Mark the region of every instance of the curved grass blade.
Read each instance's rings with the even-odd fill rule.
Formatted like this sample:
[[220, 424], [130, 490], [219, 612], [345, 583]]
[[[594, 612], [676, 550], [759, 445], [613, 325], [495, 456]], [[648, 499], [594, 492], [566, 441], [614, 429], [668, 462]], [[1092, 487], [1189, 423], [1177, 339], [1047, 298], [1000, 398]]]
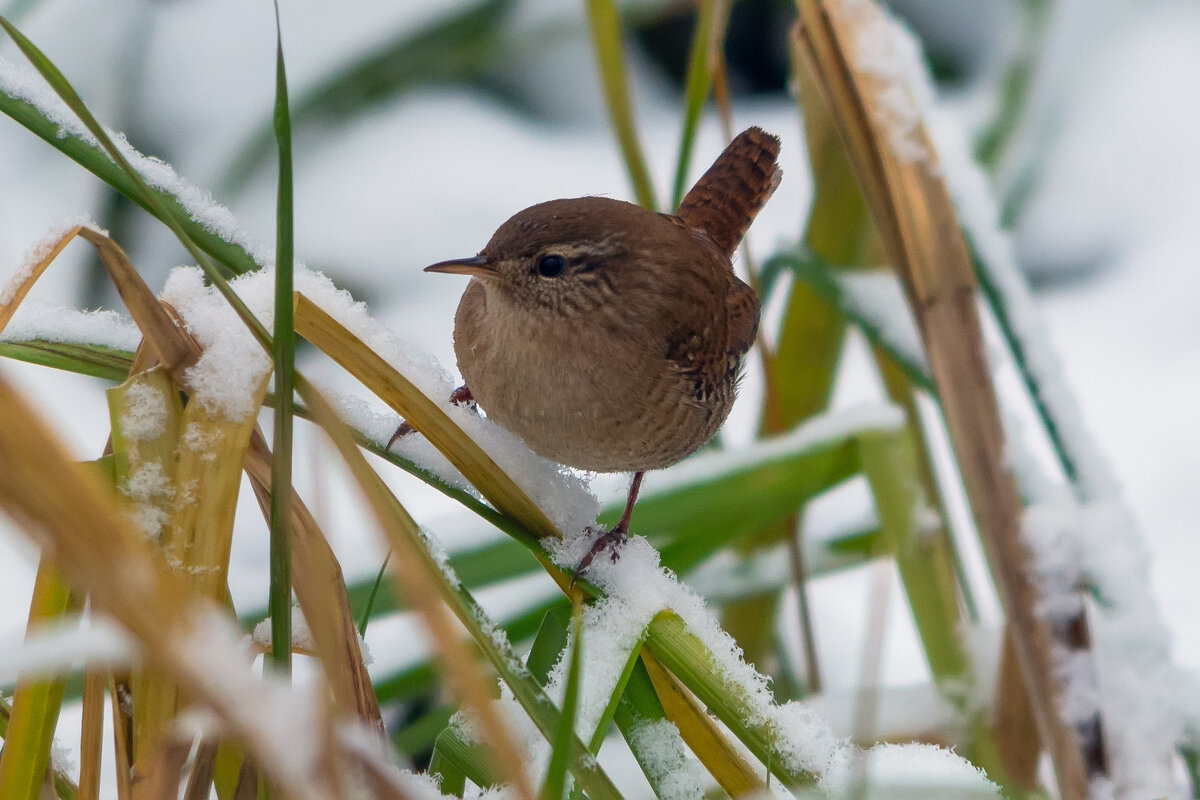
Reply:
[[[361, 614], [358, 629], [359, 637], [365, 637], [367, 628], [375, 607], [377, 597], [382, 586], [387, 566], [392, 554], [391, 550], [389, 549], [371, 586], [365, 602], [365, 606]], [[348, 587], [347, 592], [349, 599], [353, 603], [352, 589]]]
[[[936, 396], [937, 389], [924, 358], [919, 360], [911, 350], [898, 344], [908, 338], [903, 332], [888, 330], [886, 321], [869, 316], [860, 304], [856, 303], [835, 267], [806, 249], [778, 252], [765, 262], [763, 272], [764, 292], [768, 290], [783, 272], [790, 272], [811, 289], [824, 301], [837, 309], [861, 330], [871, 344], [886, 352], [915, 386]], [[908, 313], [906, 308], [897, 311]]]
[[[397, 551], [394, 568], [404, 570], [404, 585], [410, 602], [419, 603], [431, 620], [442, 620], [448, 608], [463, 625], [539, 730], [549, 740], [557, 729], [559, 713], [518, 658], [507, 640], [491, 636], [492, 622], [455, 577], [445, 572], [423, 542], [417, 525], [366, 462], [333, 409], [301, 379], [296, 387], [329, 435], [365, 492], [380, 525], [387, 534], [389, 542]], [[497, 748], [495, 763], [519, 789], [527, 782], [519, 766], [523, 762], [515, 754], [499, 719], [489, 721], [488, 714], [494, 714], [486, 689], [473, 688], [469, 704], [487, 727], [489, 744]], [[593, 798], [619, 798], [618, 792], [578, 739], [571, 737], [571, 771]], [[462, 653], [454, 661], [444, 658], [444, 663], [455, 670], [468, 665], [470, 656]], [[435, 634], [452, 629], [447, 618], [430, 628]], [[440, 643], [441, 647], [455, 646], [448, 640]]]
[[236, 275], [256, 270], [259, 266], [243, 246], [229, 241], [194, 218], [179, 198], [168, 192], [151, 189], [158, 202], [152, 204], [148, 201], [134, 180], [116, 163], [92, 143], [71, 133], [63, 134], [62, 125], [48, 117], [36, 106], [0, 89], [0, 111], [163, 222], [168, 215], [205, 251]]
[[265, 329], [228, 285], [219, 263], [197, 246], [180, 223], [169, 213], [157, 194], [149, 188], [141, 175], [130, 163], [89, 110], [61, 71], [28, 39], [1, 15], [0, 24], [30, 62], [99, 142], [112, 159], [131, 180], [136, 191], [159, 219], [168, 227], [230, 304], [258, 341], [269, 354], [272, 349], [271, 340]]
[[370, 388], [433, 443], [468, 480], [503, 513], [508, 514], [538, 537], [561, 535], [546, 516], [514, 481], [431, 400], [396, 370], [366, 346], [337, 321], [302, 295], [296, 294], [296, 331], [332, 358]]

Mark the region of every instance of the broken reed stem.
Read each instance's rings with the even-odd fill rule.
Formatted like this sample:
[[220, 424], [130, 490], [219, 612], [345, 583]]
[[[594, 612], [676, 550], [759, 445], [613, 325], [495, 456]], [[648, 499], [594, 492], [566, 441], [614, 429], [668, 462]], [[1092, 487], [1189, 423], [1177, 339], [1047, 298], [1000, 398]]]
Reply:
[[890, 25], [872, 3], [858, 3], [852, 8], [834, 1], [798, 0], [801, 18], [796, 35], [801, 52], [832, 114], [889, 256], [902, 277], [924, 341], [963, 478], [1014, 635], [1014, 642], [1042, 738], [1054, 763], [1061, 795], [1069, 800], [1087, 798], [1090, 779], [1106, 774], [1099, 715], [1072, 730], [1058, 713], [1063, 688], [1057, 683], [1055, 649], [1086, 650], [1090, 644], [1085, 617], [1070, 620], [1070, 631], [1053, 630], [1038, 612], [1039, 592], [1033, 578], [1029, 552], [1021, 542], [1021, 504], [1014, 478], [1007, 466], [999, 411], [986, 360], [976, 302], [976, 285], [968, 251], [947, 190], [938, 173], [933, 146], [920, 121], [900, 132], [921, 157], [902, 157], [891, 149], [889, 131], [880, 120], [884, 91], [906, 91], [906, 87], [856, 67], [854, 46], [867, 26]]

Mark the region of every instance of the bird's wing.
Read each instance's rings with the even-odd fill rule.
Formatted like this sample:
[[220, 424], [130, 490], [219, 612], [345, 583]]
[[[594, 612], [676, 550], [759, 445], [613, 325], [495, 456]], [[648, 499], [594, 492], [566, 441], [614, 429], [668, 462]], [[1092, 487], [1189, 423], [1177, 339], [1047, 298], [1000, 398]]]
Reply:
[[689, 225], [706, 233], [726, 256], [731, 258], [756, 215], [778, 186], [782, 173], [776, 161], [780, 144], [778, 138], [756, 127], [751, 127], [736, 137], [683, 199], [675, 213]]
[[731, 273], [729, 290], [726, 296], [726, 309], [728, 332], [728, 343], [727, 352], [730, 358], [739, 360], [752, 346], [758, 330], [760, 307], [759, 301], [753, 289]]

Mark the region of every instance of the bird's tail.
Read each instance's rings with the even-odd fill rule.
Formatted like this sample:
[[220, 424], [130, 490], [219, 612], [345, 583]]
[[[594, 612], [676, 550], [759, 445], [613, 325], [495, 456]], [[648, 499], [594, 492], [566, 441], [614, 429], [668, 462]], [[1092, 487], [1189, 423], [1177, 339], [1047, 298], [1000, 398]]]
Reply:
[[690, 225], [703, 231], [725, 252], [732, 255], [758, 212], [768, 200], [780, 182], [782, 172], [776, 161], [780, 146], [779, 139], [757, 127], [751, 127], [737, 135], [684, 198], [675, 213]]

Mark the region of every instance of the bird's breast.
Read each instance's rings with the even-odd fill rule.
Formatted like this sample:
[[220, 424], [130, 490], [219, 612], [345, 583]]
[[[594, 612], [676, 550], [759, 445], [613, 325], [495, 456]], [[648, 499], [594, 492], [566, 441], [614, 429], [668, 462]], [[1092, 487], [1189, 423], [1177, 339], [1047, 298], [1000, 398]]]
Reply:
[[646, 330], [631, 330], [582, 315], [570, 317], [541, 317], [513, 307], [474, 282], [463, 296], [456, 319], [454, 344], [461, 373], [487, 416], [522, 438], [536, 453], [580, 469], [604, 472], [649, 469], [670, 465], [694, 451], [715, 433], [733, 401], [733, 385], [699, 400], [693, 393], [694, 382], [668, 357], [667, 344]]

